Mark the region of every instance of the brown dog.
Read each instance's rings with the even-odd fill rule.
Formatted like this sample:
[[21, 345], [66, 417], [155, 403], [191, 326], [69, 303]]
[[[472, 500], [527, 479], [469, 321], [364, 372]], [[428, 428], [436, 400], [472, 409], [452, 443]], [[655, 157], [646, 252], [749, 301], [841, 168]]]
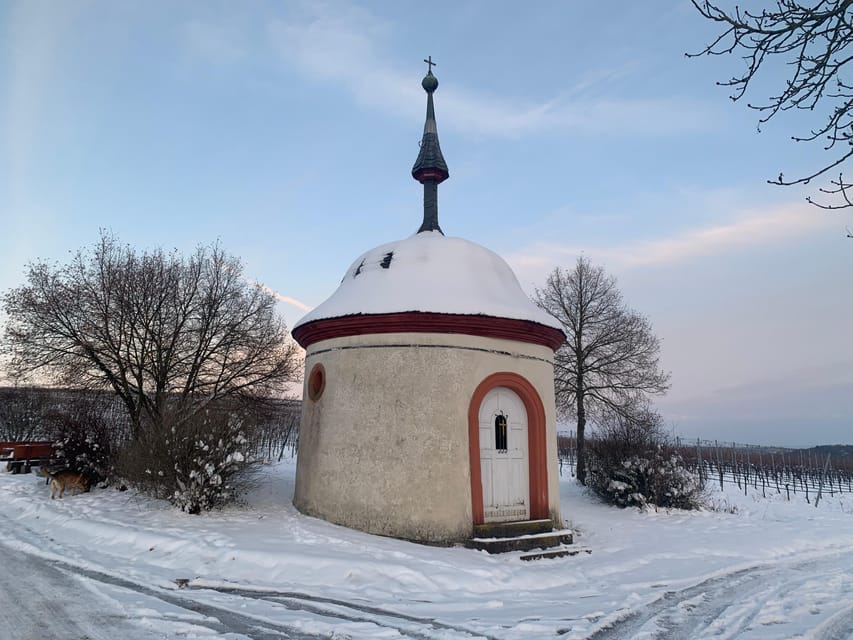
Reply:
[[80, 473], [67, 470], [59, 471], [55, 473], [50, 473], [45, 467], [41, 467], [39, 474], [49, 479], [51, 490], [51, 499], [55, 499], [57, 495], [61, 500], [67, 488], [70, 490], [72, 497], [75, 493], [80, 493], [89, 491], [89, 484], [84, 475]]

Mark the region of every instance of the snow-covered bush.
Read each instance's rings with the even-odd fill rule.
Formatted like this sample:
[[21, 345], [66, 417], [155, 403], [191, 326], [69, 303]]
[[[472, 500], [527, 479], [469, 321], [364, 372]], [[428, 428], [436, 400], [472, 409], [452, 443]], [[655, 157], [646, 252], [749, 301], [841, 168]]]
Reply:
[[246, 447], [247, 441], [238, 424], [230, 424], [225, 430], [220, 429], [194, 434], [183, 434], [184, 442], [176, 441], [177, 449], [183, 450], [184, 455], [175, 460], [174, 470], [176, 487], [170, 499], [172, 503], [191, 514], [210, 509], [232, 500], [237, 497], [235, 478], [248, 464]]
[[152, 495], [166, 499], [187, 513], [196, 514], [222, 505], [234, 500], [245, 486], [251, 466], [250, 449], [240, 418], [228, 412], [211, 410], [202, 412], [189, 418], [146, 429], [143, 437], [132, 443], [122, 455], [121, 470], [123, 475], [131, 484]]
[[631, 418], [615, 417], [602, 421], [595, 437], [589, 441], [587, 485], [606, 502], [624, 507], [633, 506], [643, 507], [649, 505], [687, 509], [694, 509], [700, 507], [704, 483], [686, 468], [682, 458], [663, 433], [660, 416], [647, 410]]
[[702, 489], [697, 478], [686, 469], [680, 455], [662, 448], [642, 456], [634, 455], [620, 463], [602, 464], [602, 460], [597, 456], [591, 460], [590, 469], [589, 486], [606, 501], [623, 507], [651, 505], [687, 509], [699, 507]]

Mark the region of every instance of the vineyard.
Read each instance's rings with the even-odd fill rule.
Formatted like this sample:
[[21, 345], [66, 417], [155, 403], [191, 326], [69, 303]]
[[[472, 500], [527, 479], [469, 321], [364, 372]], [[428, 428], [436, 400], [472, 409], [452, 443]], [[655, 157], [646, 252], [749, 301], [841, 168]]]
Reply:
[[[736, 485], [745, 495], [760, 494], [763, 498], [775, 494], [784, 496], [788, 500], [801, 499], [818, 507], [823, 496], [841, 493], [853, 493], [853, 446], [827, 446], [808, 449], [797, 449], [705, 440], [686, 441], [677, 437], [673, 443], [689, 470], [702, 480], [706, 489], [711, 490], [717, 486], [723, 491], [725, 484]], [[561, 474], [573, 474], [576, 458], [576, 439], [573, 433], [558, 435], [558, 451]]]

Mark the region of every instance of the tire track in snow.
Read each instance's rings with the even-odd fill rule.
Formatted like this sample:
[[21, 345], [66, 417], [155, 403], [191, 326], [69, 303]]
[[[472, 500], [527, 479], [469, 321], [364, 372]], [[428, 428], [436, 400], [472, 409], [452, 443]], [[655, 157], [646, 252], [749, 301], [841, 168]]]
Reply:
[[[237, 600], [231, 605], [204, 603], [187, 595], [178, 595], [178, 591], [152, 587], [76, 563], [73, 558], [58, 558], [58, 550], [52, 553], [36, 553], [34, 547], [16, 538], [10, 538], [7, 542], [14, 542], [18, 552], [51, 564], [69, 573], [87, 577], [92, 580], [136, 592], [213, 619], [219, 619], [225, 627], [205, 623], [219, 633], [230, 630], [257, 640], [279, 640], [283, 637], [298, 640], [314, 640], [328, 637], [323, 634], [311, 634], [286, 625], [270, 623], [268, 617], [256, 617], [240, 612], [242, 598], [254, 601], [265, 601], [292, 611], [302, 611], [313, 616], [307, 620], [324, 620], [331, 625], [342, 622], [371, 624], [383, 629], [395, 630], [404, 637], [416, 640], [448, 640], [453, 637], [463, 639], [501, 640], [487, 634], [440, 622], [432, 618], [411, 616], [393, 611], [347, 601], [298, 592], [259, 591], [235, 588], [221, 588], [189, 585], [184, 592], [206, 590], [232, 596]], [[39, 534], [22, 524], [20, 528], [35, 536]]]
[[205, 620], [199, 623], [219, 633], [233, 633], [245, 636], [254, 640], [320, 640], [328, 636], [304, 632], [292, 627], [238, 612], [229, 607], [219, 606], [201, 602], [192, 598], [180, 596], [171, 591], [147, 586], [93, 570], [74, 566], [55, 560], [47, 560], [48, 563], [67, 573], [85, 577], [91, 580], [138, 593], [203, 616]]
[[[766, 612], [769, 603], [777, 603], [800, 591], [806, 583], [814, 582], [817, 575], [837, 569], [838, 560], [845, 555], [836, 553], [822, 558], [758, 566], [711, 578], [681, 591], [669, 591], [655, 601], [643, 606], [641, 610], [627, 612], [619, 619], [589, 636], [589, 640], [625, 640], [639, 637], [650, 640], [679, 640], [696, 637], [714, 637], [722, 640], [740, 638], [754, 628], [754, 624], [761, 614]], [[809, 640], [851, 640], [853, 636], [853, 608], [847, 607], [813, 628]], [[785, 622], [764, 620], [757, 623], [761, 627]], [[853, 581], [845, 595], [853, 598]]]
[[[17, 558], [23, 567], [45, 567], [59, 576], [67, 576], [67, 579], [83, 578], [155, 599], [173, 606], [202, 616], [203, 620], [193, 620], [194, 624], [208, 628], [219, 634], [235, 634], [256, 640], [324, 640], [328, 635], [308, 633], [289, 626], [235, 611], [231, 608], [212, 605], [179, 595], [173, 591], [145, 585], [58, 559], [30, 553], [22, 549], [2, 545], [12, 551], [12, 557]], [[51, 635], [49, 627], [45, 636], [44, 627], [39, 620], [41, 616], [30, 617], [41, 638], [65, 638], [67, 632], [82, 624], [80, 620], [68, 625], [64, 632], [58, 635]], [[101, 640], [116, 637], [108, 628], [106, 635], [101, 635], [98, 629], [90, 629], [87, 625], [85, 637]], [[64, 585], [55, 578], [49, 578], [48, 587], [58, 589]], [[3, 607], [10, 612], [0, 616], [0, 621], [14, 613], [13, 607]], [[58, 608], [56, 614], [60, 621], [68, 617]], [[36, 586], [28, 585], [29, 592], [38, 593]], [[18, 615], [15, 620], [21, 626], [25, 621]], [[62, 605], [62, 594], [55, 599], [57, 604]], [[15, 574], [28, 575], [25, 570]], [[17, 632], [27, 631], [18, 627]]]
[[285, 592], [248, 590], [234, 587], [215, 587], [188, 585], [188, 589], [214, 591], [218, 593], [229, 594], [251, 599], [277, 603], [295, 610], [300, 610], [353, 622], [373, 623], [380, 627], [396, 630], [404, 636], [421, 640], [433, 640], [437, 638], [448, 638], [447, 632], [453, 632], [461, 638], [474, 638], [488, 640], [500, 640], [495, 637], [459, 626], [441, 622], [434, 618], [413, 616], [382, 608], [343, 600], [290, 591]]
[[0, 544], [0, 638], [37, 638], [46, 640], [64, 638], [88, 638], [92, 640], [110, 640], [117, 637], [134, 637], [149, 640], [161, 639], [163, 635], [136, 626], [128, 616], [124, 616], [120, 607], [104, 606], [103, 601], [97, 601], [67, 572], [40, 558], [32, 558]]
[[[291, 625], [276, 622], [263, 613], [256, 615], [239, 612], [245, 601], [263, 602], [310, 614], [309, 618], [298, 622], [325, 622], [331, 626], [341, 622], [369, 624], [384, 630], [394, 630], [404, 638], [416, 640], [447, 640], [451, 638], [497, 640], [497, 638], [428, 618], [412, 616], [372, 606], [297, 592], [254, 591], [232, 588], [189, 587], [181, 592], [146, 585], [59, 559], [29, 553], [19, 547], [14, 552], [69, 576], [84, 577], [90, 580], [140, 594], [202, 616], [204, 620], [194, 622], [220, 634], [234, 633], [256, 640], [319, 640], [329, 638], [328, 634], [311, 633], [298, 629]], [[233, 599], [222, 603], [205, 602], [189, 595], [192, 591], [217, 593]]]
[[851, 640], [853, 637], [853, 605], [839, 612], [827, 621], [819, 628], [815, 631], [810, 640]]

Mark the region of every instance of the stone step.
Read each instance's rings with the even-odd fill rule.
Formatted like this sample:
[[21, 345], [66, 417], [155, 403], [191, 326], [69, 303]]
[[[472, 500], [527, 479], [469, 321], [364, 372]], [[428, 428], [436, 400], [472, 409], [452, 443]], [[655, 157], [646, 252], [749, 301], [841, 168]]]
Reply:
[[535, 553], [525, 554], [520, 556], [520, 559], [524, 561], [530, 561], [544, 559], [551, 559], [582, 554], [590, 554], [592, 549], [581, 547], [566, 547], [562, 546], [557, 549], [551, 549]]
[[495, 538], [510, 537], [550, 532], [553, 530], [553, 522], [549, 519], [538, 519], [525, 521], [509, 522], [487, 523], [474, 526], [474, 538]]
[[572, 530], [563, 529], [531, 534], [526, 534], [502, 537], [475, 537], [465, 542], [465, 546], [469, 548], [486, 551], [491, 554], [502, 553], [513, 551], [529, 551], [535, 549], [548, 549], [562, 545], [571, 545], [573, 540]]

